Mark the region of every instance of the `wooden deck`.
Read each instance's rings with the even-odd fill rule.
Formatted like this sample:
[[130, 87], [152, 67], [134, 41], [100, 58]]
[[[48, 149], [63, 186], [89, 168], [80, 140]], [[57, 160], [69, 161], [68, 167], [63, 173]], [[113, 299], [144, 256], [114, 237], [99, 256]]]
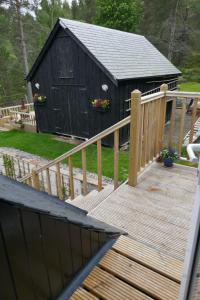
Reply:
[[70, 300], [92, 299], [119, 300], [145, 300], [149, 299], [172, 300], [178, 299], [182, 266], [182, 262], [166, 255], [161, 256], [158, 251], [141, 244], [127, 237], [121, 236], [113, 247], [103, 258], [84, 281], [82, 286], [74, 293]]
[[166, 169], [159, 164], [155, 163], [139, 177], [139, 184], [134, 188], [127, 185], [123, 185], [89, 212], [90, 215], [125, 230], [129, 236], [121, 236], [118, 240], [84, 281], [82, 285], [73, 295], [70, 300], [92, 299], [117, 300], [144, 300], [148, 299], [163, 300], [178, 300], [186, 244], [190, 223], [193, 200], [197, 184], [196, 169], [193, 168], [176, 165], [171, 169]]
[[183, 261], [190, 222], [193, 200], [197, 184], [196, 169], [179, 165], [175, 165], [173, 169], [167, 169], [155, 162], [150, 168], [146, 170], [140, 178], [137, 186], [133, 188], [126, 184], [120, 187], [103, 201], [96, 208], [89, 212], [89, 215], [113, 225], [122, 229], [128, 233], [130, 237], [153, 248], [157, 249], [161, 252], [172, 256]]

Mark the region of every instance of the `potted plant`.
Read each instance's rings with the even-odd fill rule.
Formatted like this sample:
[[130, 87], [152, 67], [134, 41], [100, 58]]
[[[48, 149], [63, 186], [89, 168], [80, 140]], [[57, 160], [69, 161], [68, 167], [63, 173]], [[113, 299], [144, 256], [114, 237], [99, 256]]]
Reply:
[[107, 111], [110, 107], [110, 100], [106, 99], [95, 99], [91, 101], [92, 107], [94, 110], [99, 111]]
[[172, 167], [173, 165], [174, 160], [178, 158], [178, 154], [172, 149], [171, 149], [166, 148], [162, 150], [160, 156], [162, 159], [165, 167]]
[[44, 104], [46, 101], [47, 97], [43, 95], [38, 94], [40, 93], [35, 93], [33, 98], [34, 102], [38, 103], [39, 104]]

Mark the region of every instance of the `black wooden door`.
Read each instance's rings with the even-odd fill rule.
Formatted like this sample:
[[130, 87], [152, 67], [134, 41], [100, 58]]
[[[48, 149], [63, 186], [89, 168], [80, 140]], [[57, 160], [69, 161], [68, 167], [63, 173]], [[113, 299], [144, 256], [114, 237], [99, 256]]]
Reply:
[[78, 136], [87, 138], [89, 135], [89, 128], [88, 109], [89, 105], [87, 97], [87, 91], [85, 87], [81, 87], [77, 85], [71, 86], [73, 85], [59, 85], [52, 87], [53, 96], [53, 100], [52, 111], [54, 123], [54, 132]]

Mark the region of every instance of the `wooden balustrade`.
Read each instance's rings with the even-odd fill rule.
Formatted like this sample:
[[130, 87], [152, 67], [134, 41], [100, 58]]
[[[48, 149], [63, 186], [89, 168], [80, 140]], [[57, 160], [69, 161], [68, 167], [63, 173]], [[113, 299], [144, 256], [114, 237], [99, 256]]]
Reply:
[[[182, 106], [180, 116], [180, 122], [179, 135], [177, 141], [177, 148], [180, 154], [182, 146], [184, 133], [184, 129], [183, 131], [186, 109], [186, 99], [195, 97], [194, 106], [192, 113], [190, 140], [193, 138], [196, 116], [198, 99], [200, 99], [200, 93], [186, 93], [174, 91], [168, 91], [168, 87], [164, 83], [161, 87], [159, 92], [141, 97], [140, 91], [136, 90], [131, 93], [131, 115], [88, 140], [79, 145], [47, 164], [36, 169], [30, 174], [24, 177], [21, 181], [24, 182], [31, 178], [32, 185], [38, 189], [41, 189], [41, 184], [39, 176], [45, 171], [44, 183], [44, 188], [49, 194], [53, 194], [53, 190], [50, 173], [54, 167], [56, 174], [56, 193], [60, 199], [65, 199], [65, 191], [64, 176], [61, 172], [61, 165], [64, 160], [67, 160], [67, 166], [69, 182], [69, 195], [71, 199], [75, 198], [74, 180], [73, 161], [72, 163], [73, 155], [79, 152], [81, 153], [82, 167], [82, 192], [85, 196], [88, 192], [87, 165], [87, 147], [93, 144], [97, 144], [97, 187], [99, 191], [103, 188], [102, 179], [102, 139], [112, 134], [114, 135], [114, 179], [114, 189], [118, 188], [119, 180], [119, 156], [120, 134], [120, 129], [130, 124], [129, 170], [129, 177], [128, 181], [131, 186], [136, 186], [138, 174], [158, 156], [164, 144], [166, 144], [170, 147], [174, 146], [173, 139], [175, 125], [176, 105], [176, 99], [180, 93], [182, 101]], [[168, 141], [164, 140], [164, 134], [166, 127], [166, 106], [169, 101], [172, 101], [172, 110], [170, 118], [170, 122], [169, 131], [167, 137]]]
[[[2, 117], [8, 116], [10, 115], [10, 111], [20, 112], [22, 105], [14, 105], [16, 106], [12, 106], [0, 108], [0, 115], [4, 116]], [[34, 104], [32, 103], [27, 103], [26, 105], [25, 103], [25, 107], [30, 113], [30, 111], [34, 111]]]
[[19, 111], [14, 111], [11, 110], [10, 109], [9, 114], [11, 117], [11, 119], [16, 120], [20, 119], [24, 124], [28, 124], [34, 126], [36, 125], [35, 115], [30, 114], [32, 113], [27, 113]]
[[86, 195], [88, 193], [87, 182], [87, 174], [86, 159], [86, 148], [83, 148], [82, 151], [82, 164], [83, 180], [83, 195]]

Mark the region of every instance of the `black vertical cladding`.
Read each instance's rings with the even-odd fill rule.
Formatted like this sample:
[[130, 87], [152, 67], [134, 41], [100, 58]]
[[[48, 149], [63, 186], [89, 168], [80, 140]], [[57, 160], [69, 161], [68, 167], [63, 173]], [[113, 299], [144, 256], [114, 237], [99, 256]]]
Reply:
[[51, 288], [50, 284], [48, 271], [47, 266], [45, 262], [45, 258], [46, 254], [43, 247], [43, 242], [40, 225], [40, 218], [39, 214], [28, 211], [22, 211], [22, 219], [25, 236], [25, 239], [27, 244], [28, 254], [30, 258], [30, 268], [33, 279], [34, 285], [34, 290], [36, 294], [36, 299], [46, 300], [47, 298], [51, 298]]
[[74, 207], [44, 193], [38, 192], [29, 187], [11, 180], [3, 176], [0, 176], [0, 284], [0, 299], [5, 300], [52, 300], [56, 298], [66, 286], [70, 285], [73, 280], [77, 275], [87, 264], [93, 257], [103, 247], [107, 241], [119, 236], [118, 231], [111, 227], [87, 216], [85, 211]]
[[8, 256], [7, 249], [5, 244], [4, 235], [1, 228], [0, 229], [0, 299], [4, 299], [15, 300], [17, 297], [16, 291], [15, 284], [12, 272], [10, 265], [10, 262]]
[[[47, 97], [46, 103], [42, 104], [35, 103], [36, 117], [37, 123], [40, 131], [45, 132], [50, 132], [73, 135], [86, 138], [91, 137], [112, 125], [119, 120], [119, 112], [117, 94], [117, 87], [100, 69], [95, 63], [68, 34], [65, 30], [60, 29], [39, 66], [32, 80], [33, 93], [39, 93]], [[91, 101], [95, 99], [106, 99], [110, 100], [111, 106], [108, 112], [100, 112], [92, 109]], [[108, 87], [108, 92], [103, 91], [102, 86], [105, 83]], [[40, 88], [38, 92], [34, 83], [40, 83]], [[109, 138], [103, 142], [109, 144]]]
[[[16, 291], [16, 299], [26, 299], [35, 300], [35, 292], [33, 288], [33, 284], [32, 275], [30, 271], [30, 267], [27, 254], [25, 241], [23, 231], [21, 224], [20, 215], [18, 209], [4, 203], [1, 203], [0, 216], [0, 222], [2, 231], [5, 241], [5, 245], [7, 253], [7, 260], [11, 268], [11, 278], [13, 278], [13, 287]], [[5, 291], [4, 286], [0, 286], [3, 290], [2, 294], [4, 294], [6, 289], [7, 289], [7, 285], [5, 283]], [[6, 273], [6, 269], [4, 272]]]
[[6, 203], [0, 202], [0, 223], [1, 227], [0, 236], [0, 276], [1, 282], [0, 295], [0, 299], [18, 299], [22, 300], [29, 299], [40, 300], [55, 299], [66, 285], [68, 285], [74, 277], [81, 269], [102, 246], [107, 241], [107, 235], [103, 232], [98, 232], [90, 229], [82, 228], [77, 225], [53, 218], [47, 215], [41, 213], [37, 213], [25, 208], [18, 208]]
[[[60, 27], [34, 75], [32, 81], [33, 93], [37, 92], [35, 85], [37, 81], [40, 85], [39, 93], [48, 97], [46, 103], [41, 105], [35, 104], [36, 116], [37, 124], [41, 132], [48, 132], [72, 135], [84, 138], [89, 138], [97, 134], [127, 116], [126, 110], [128, 105], [124, 100], [130, 98], [132, 90], [138, 89], [142, 92], [150, 90], [159, 86], [168, 79], [176, 78], [176, 76], [167, 76], [150, 78], [126, 80], [118, 81], [118, 85], [113, 82], [99, 67], [73, 38], [67, 29], [65, 30]], [[95, 99], [109, 99], [111, 104], [110, 108], [107, 112], [97, 111], [92, 108], [91, 101]], [[127, 141], [129, 130], [126, 128], [120, 131], [120, 143]], [[103, 140], [104, 145], [113, 146], [113, 135]], [[102, 85], [105, 84], [108, 86], [108, 90], [103, 92]], [[166, 111], [170, 112], [169, 106]]]

